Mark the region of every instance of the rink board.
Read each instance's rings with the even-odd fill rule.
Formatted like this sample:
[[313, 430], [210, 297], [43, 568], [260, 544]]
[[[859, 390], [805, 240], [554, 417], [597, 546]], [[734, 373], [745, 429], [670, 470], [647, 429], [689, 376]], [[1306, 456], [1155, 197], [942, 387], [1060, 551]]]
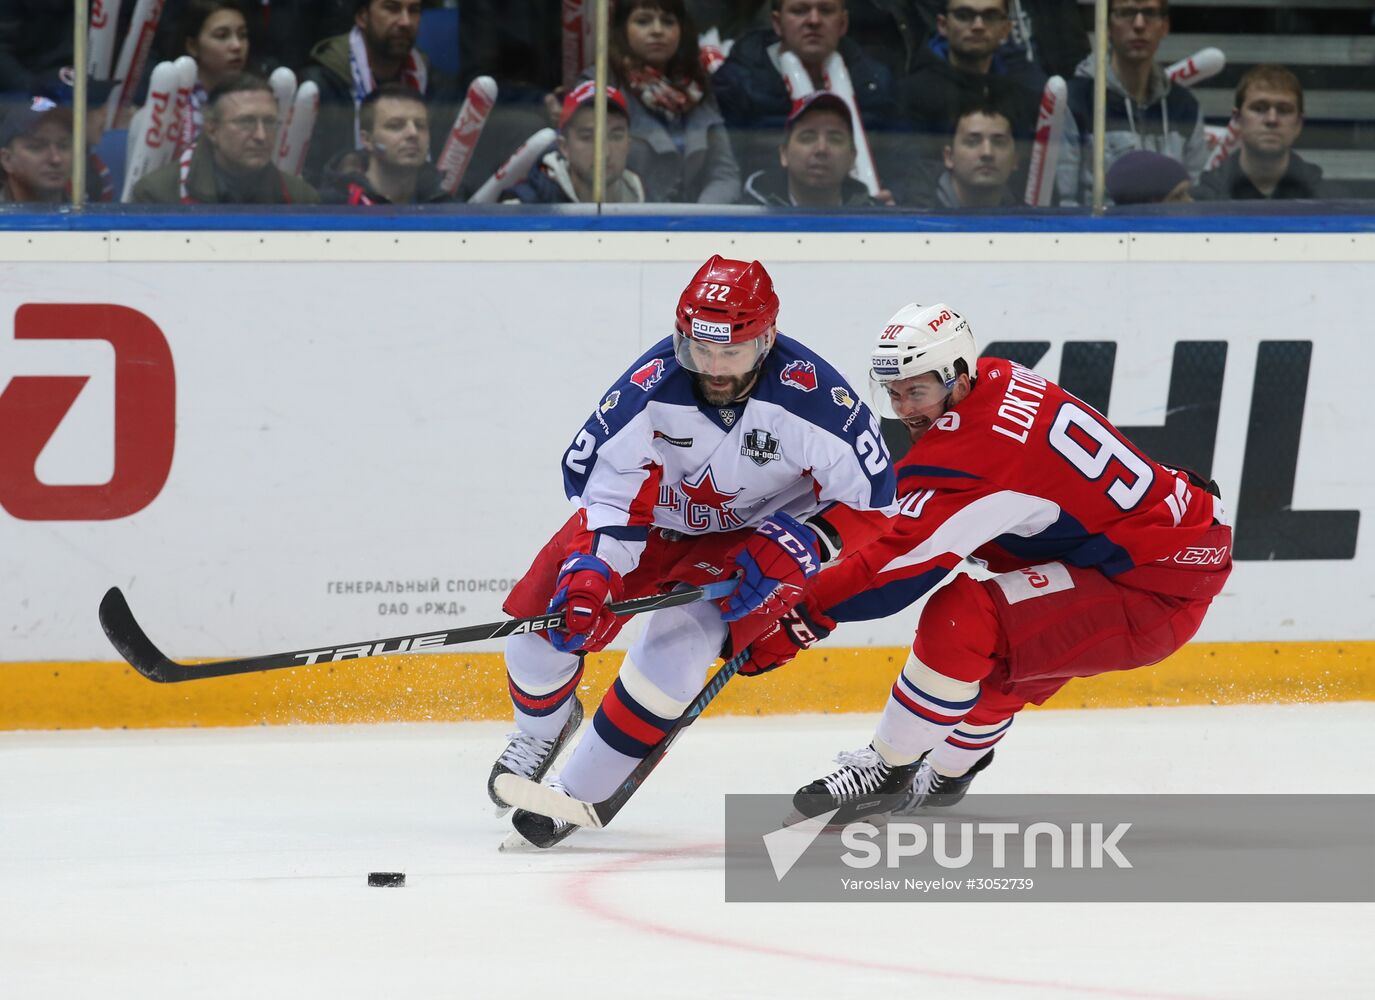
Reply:
[[[280, 672], [158, 686], [123, 665], [104, 663], [4, 663], [6, 697], [0, 704], [0, 729], [131, 728], [510, 719], [511, 709], [501, 655], [480, 653], [468, 655], [399, 656]], [[1073, 681], [1045, 705], [1048, 709], [1327, 702], [1375, 700], [1375, 643], [1219, 643], [1193, 644], [1156, 666]], [[906, 656], [905, 648], [808, 650], [789, 666], [757, 678], [736, 678], [711, 705], [711, 715], [880, 712]], [[578, 692], [590, 711], [614, 678], [620, 654], [590, 655]]]
[[[1365, 385], [1375, 350], [1350, 297], [1375, 277], [1375, 236], [1364, 233], [598, 233], [594, 232], [97, 232], [0, 234], [0, 388], [0, 537], [7, 569], [0, 579], [0, 726], [219, 724], [237, 720], [374, 719], [384, 703], [406, 718], [482, 718], [505, 697], [494, 643], [447, 658], [413, 703], [393, 665], [357, 667], [304, 695], [280, 674], [236, 680], [242, 705], [217, 716], [194, 685], [121, 700], [122, 674], [94, 618], [101, 593], [118, 584], [153, 637], [171, 656], [213, 658], [420, 632], [501, 618], [500, 602], [540, 544], [567, 515], [558, 467], [568, 440], [620, 370], [670, 329], [672, 304], [697, 263], [715, 251], [765, 260], [782, 295], [781, 329], [815, 348], [862, 387], [868, 342], [887, 316], [906, 301], [943, 299], [968, 315], [980, 340], [1028, 352], [1043, 375], [1097, 386], [1111, 419], [1206, 458], [1239, 525], [1237, 568], [1179, 669], [1178, 686], [1221, 659], [1236, 666], [1211, 677], [1226, 699], [1285, 697], [1275, 681], [1288, 676], [1304, 698], [1370, 697], [1359, 669], [1375, 649], [1374, 559], [1359, 530], [1375, 471], [1352, 444], [1372, 437]], [[862, 710], [885, 692], [916, 619], [915, 609], [887, 621], [843, 626], [833, 641], [866, 664]], [[738, 684], [722, 711], [829, 711], [833, 695], [811, 692], [760, 698]], [[1115, 678], [1111, 704], [1140, 704], [1162, 695], [1147, 677], [1171, 677], [1172, 664]], [[456, 663], [482, 696], [445, 694]], [[93, 686], [124, 708], [101, 711], [82, 692]]]

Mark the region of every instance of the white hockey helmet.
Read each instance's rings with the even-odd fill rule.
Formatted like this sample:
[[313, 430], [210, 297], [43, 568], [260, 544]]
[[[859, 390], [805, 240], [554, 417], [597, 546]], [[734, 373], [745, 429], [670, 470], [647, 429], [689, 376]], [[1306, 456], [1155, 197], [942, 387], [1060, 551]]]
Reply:
[[903, 307], [888, 320], [878, 338], [871, 358], [870, 377], [872, 382], [882, 384], [930, 373], [936, 374], [948, 389], [953, 388], [959, 373], [956, 368], [956, 360], [963, 360], [971, 380], [976, 372], [977, 348], [969, 322], [943, 302], [928, 306], [912, 303]]

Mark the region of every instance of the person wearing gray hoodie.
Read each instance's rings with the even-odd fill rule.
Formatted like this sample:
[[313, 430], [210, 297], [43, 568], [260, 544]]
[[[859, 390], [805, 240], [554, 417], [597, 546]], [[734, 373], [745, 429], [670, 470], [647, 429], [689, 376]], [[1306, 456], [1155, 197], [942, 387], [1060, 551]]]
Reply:
[[[1171, 83], [1155, 59], [1160, 44], [1169, 31], [1169, 0], [1109, 0], [1109, 43], [1105, 140], [1105, 172], [1120, 157], [1133, 150], [1150, 150], [1181, 162], [1195, 183], [1206, 166], [1208, 151], [1202, 111], [1195, 96], [1185, 88]], [[1057, 169], [1056, 188], [1060, 205], [1085, 205], [1091, 201], [1093, 178], [1093, 116], [1094, 62], [1091, 56], [1081, 63], [1069, 84], [1063, 148]]]

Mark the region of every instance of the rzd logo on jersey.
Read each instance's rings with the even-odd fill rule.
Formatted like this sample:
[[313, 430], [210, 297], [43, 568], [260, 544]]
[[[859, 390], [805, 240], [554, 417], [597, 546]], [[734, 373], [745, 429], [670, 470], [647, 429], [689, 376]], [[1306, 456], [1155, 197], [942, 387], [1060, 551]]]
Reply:
[[[15, 375], [0, 393], [0, 507], [21, 520], [109, 520], [129, 516], [144, 508], [159, 494], [170, 473], [175, 441], [175, 374], [169, 345], [161, 330], [146, 314], [122, 306], [103, 304], [25, 304], [16, 309], [15, 341], [100, 341], [113, 347], [113, 420], [102, 440], [113, 440], [113, 471], [106, 483], [56, 485], [39, 480], [38, 462], [88, 383], [92, 375]], [[78, 442], [80, 454], [99, 453], [100, 442]]]
[[660, 358], [655, 358], [634, 372], [630, 377], [630, 381], [643, 390], [647, 392], [663, 378], [665, 371], [664, 361]]
[[807, 392], [815, 390], [818, 384], [815, 364], [804, 360], [796, 360], [789, 363], [780, 374], [780, 379], [782, 383]]

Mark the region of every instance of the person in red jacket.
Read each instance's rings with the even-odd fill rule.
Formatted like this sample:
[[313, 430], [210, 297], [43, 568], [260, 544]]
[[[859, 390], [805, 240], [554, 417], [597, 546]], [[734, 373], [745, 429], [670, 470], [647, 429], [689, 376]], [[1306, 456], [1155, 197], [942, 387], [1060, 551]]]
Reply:
[[[897, 466], [899, 514], [886, 534], [824, 570], [809, 583], [803, 601], [755, 643], [744, 674], [773, 668], [830, 631], [838, 621], [873, 619], [897, 613], [934, 589], [920, 615], [911, 654], [895, 682], [870, 746], [838, 757], [842, 767], [797, 791], [794, 806], [808, 817], [837, 809], [833, 824], [896, 808], [954, 804], [993, 757], [993, 751], [1025, 704], [1044, 702], [1072, 678], [1144, 666], [1165, 659], [1193, 636], [1231, 571], [1231, 531], [1214, 485], [1148, 458], [1090, 406], [1038, 374], [1011, 361], [977, 357], [969, 322], [947, 305], [905, 306], [881, 330], [870, 362], [877, 412], [903, 422], [914, 444]], [[969, 556], [996, 574], [983, 581], [956, 571]]]

